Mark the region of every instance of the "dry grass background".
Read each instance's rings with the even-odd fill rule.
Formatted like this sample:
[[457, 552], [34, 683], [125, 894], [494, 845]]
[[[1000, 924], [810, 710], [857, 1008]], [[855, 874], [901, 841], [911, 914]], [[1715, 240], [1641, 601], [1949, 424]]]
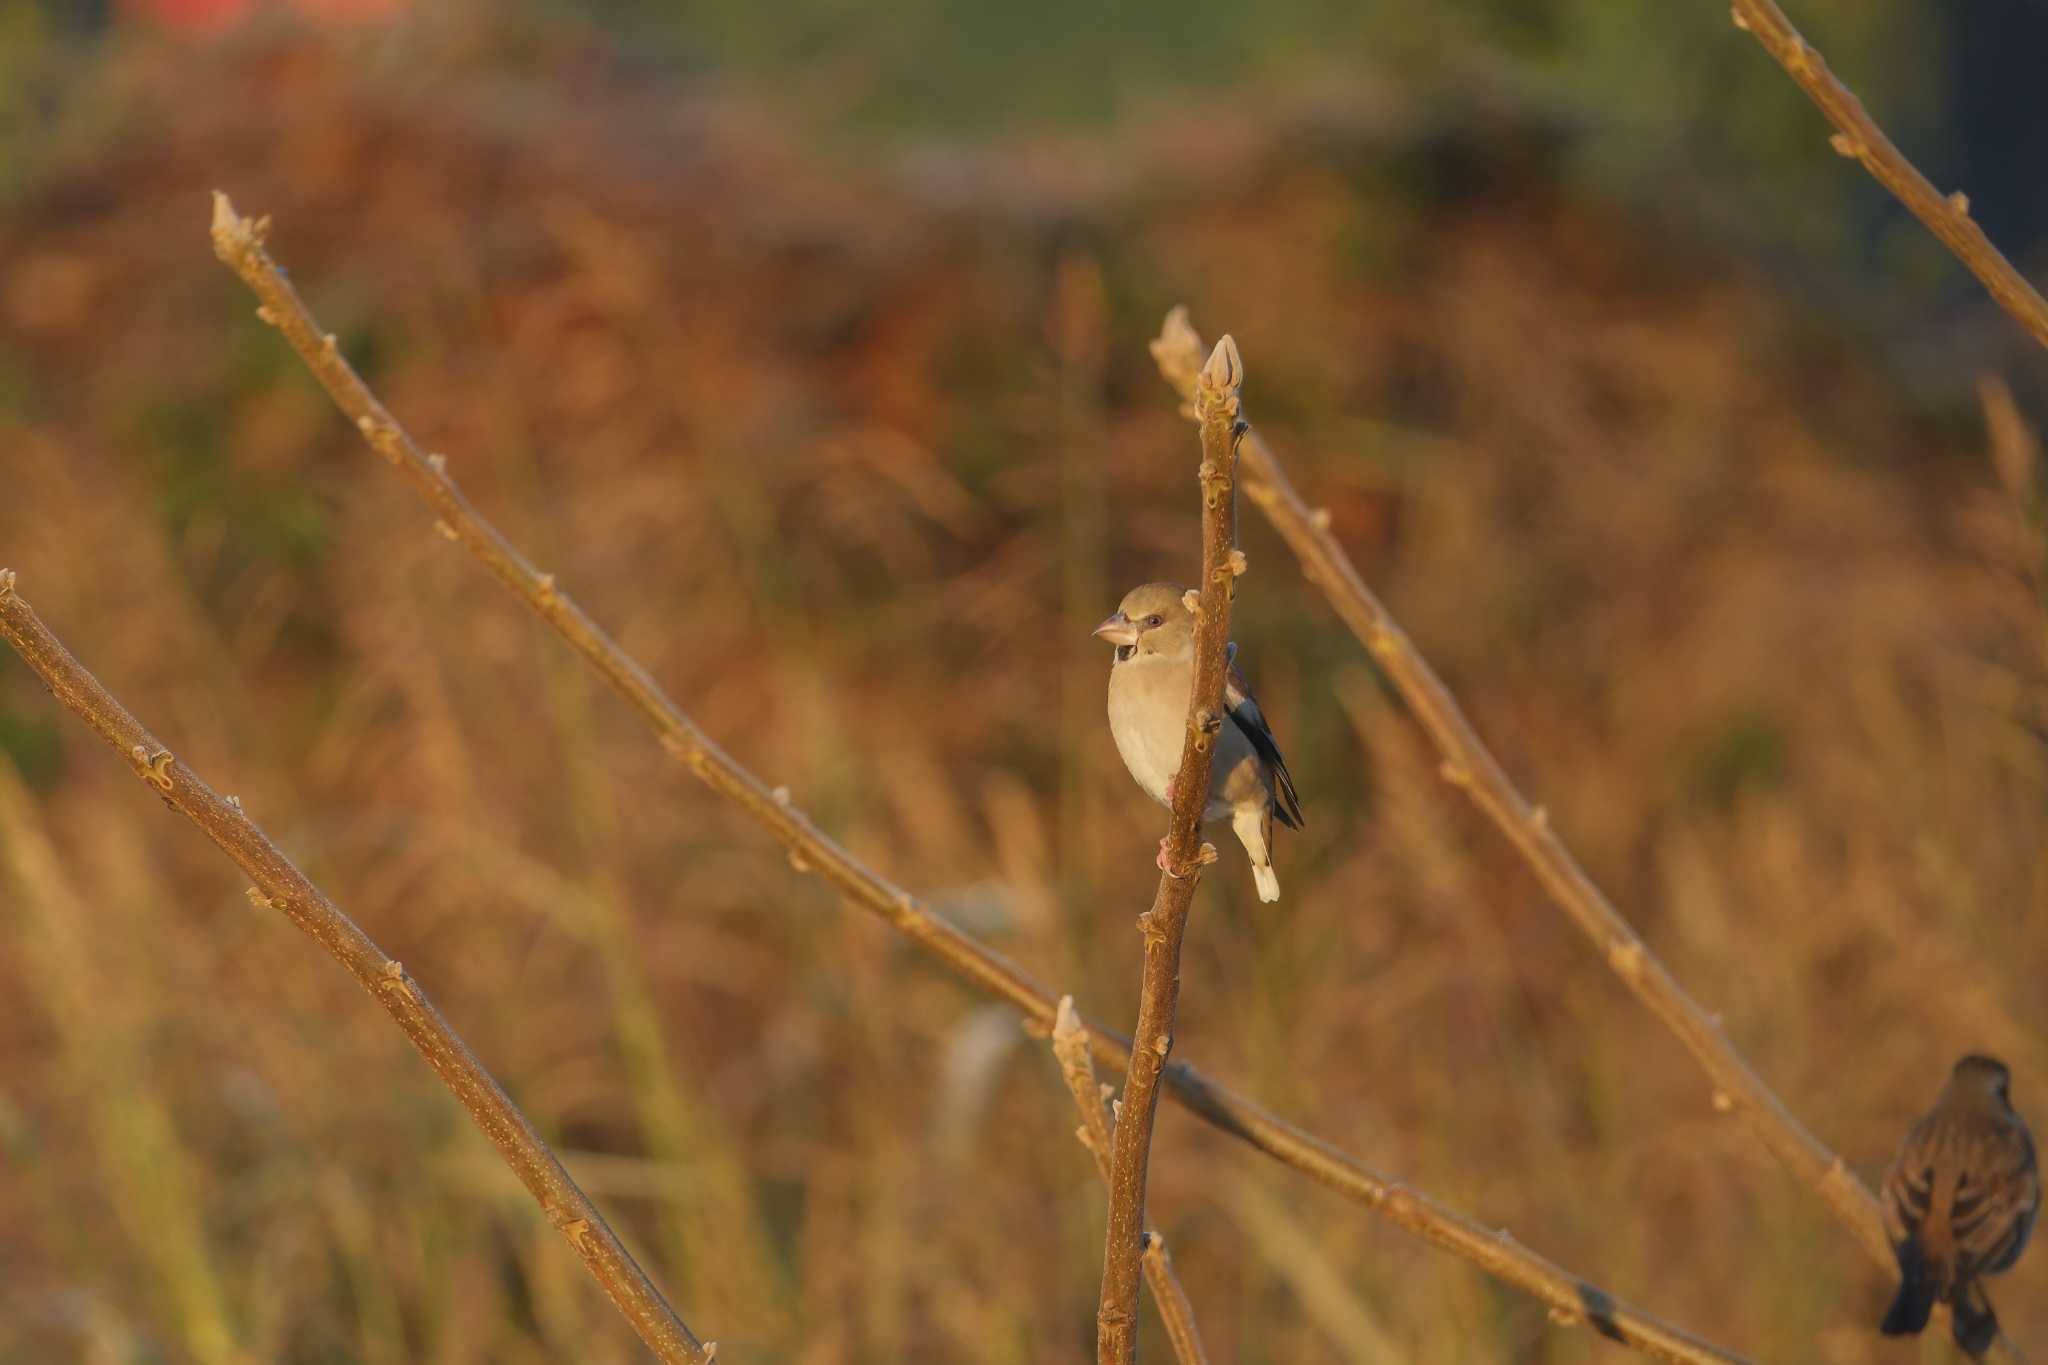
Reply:
[[[348, 62], [321, 48], [267, 42], [201, 61], [136, 50], [96, 71], [95, 119], [0, 216], [0, 557], [89, 667], [255, 816], [426, 987], [728, 1360], [1058, 1362], [1090, 1350], [1103, 1199], [1048, 1050], [824, 892], [671, 765], [611, 697], [425, 523], [209, 257], [207, 188], [279, 217], [278, 251], [395, 411], [708, 729], [867, 858], [1110, 1020], [1130, 1015], [1158, 813], [1130, 787], [1100, 715], [1106, 657], [1086, 633], [1128, 584], [1192, 565], [1191, 441], [1143, 345], [1174, 300], [1245, 348], [1249, 409], [1506, 763], [1649, 940], [1820, 1136], [1872, 1177], [1960, 1051], [2007, 1055], [2022, 1108], [2048, 1123], [2040, 915], [2048, 906], [2048, 663], [2038, 502], [2001, 481], [1972, 407], [1913, 396], [1872, 350], [1738, 262], [1547, 186], [1543, 137], [1491, 116], [1391, 127], [1361, 107], [1239, 121], [1228, 194], [1203, 189], [1197, 136], [1168, 119], [1124, 132], [1115, 157], [1020, 145], [977, 164], [858, 165], [803, 147], [753, 110], [630, 88], [592, 57], [503, 77]], [[629, 1332], [392, 1029], [7, 662], [0, 663], [0, 1244], [0, 1361], [636, 1360]], [[1766, 1360], [1915, 1360], [1871, 1331], [1886, 1287], [1814, 1201], [1708, 1105], [1702, 1082], [1469, 810], [1270, 532], [1249, 518], [1236, 637], [1299, 777], [1310, 829], [1280, 848], [1287, 901], [1262, 911], [1234, 854], [1205, 886], [1188, 943], [1181, 1052], [1296, 1121], [1677, 1321]], [[1219, 1360], [1582, 1360], [1613, 1348], [1167, 1109], [1153, 1162], [1152, 1206]], [[2022, 1346], [2048, 1341], [2039, 1258], [1997, 1286], [2003, 1322]]]

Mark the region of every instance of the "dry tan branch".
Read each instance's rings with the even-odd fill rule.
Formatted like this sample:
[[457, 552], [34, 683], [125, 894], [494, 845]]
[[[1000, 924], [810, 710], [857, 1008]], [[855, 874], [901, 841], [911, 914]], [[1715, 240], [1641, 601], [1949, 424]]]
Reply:
[[0, 569], [0, 633], [62, 703], [131, 764], [138, 775], [170, 807], [188, 818], [254, 881], [249, 897], [262, 908], [278, 910], [334, 957], [386, 1010], [445, 1083], [655, 1355], [671, 1365], [711, 1365], [716, 1345], [697, 1341], [524, 1116], [397, 961], [388, 957], [278, 849], [232, 797], [222, 798], [150, 733], [67, 651], [14, 589], [14, 573]]
[[[262, 317], [279, 328], [335, 402], [432, 508], [444, 535], [463, 546], [623, 694], [671, 755], [763, 826], [792, 856], [793, 867], [819, 874], [854, 904], [875, 914], [964, 980], [1013, 1005], [1042, 1033], [1053, 1027], [1057, 1001], [1011, 961], [966, 934], [833, 842], [782, 792], [773, 792], [702, 732], [630, 657], [566, 597], [549, 574], [538, 573], [460, 494], [440, 457], [425, 454], [390, 416], [328, 339], [262, 246], [265, 222], [242, 219], [223, 195], [215, 195], [213, 227], [214, 250], [259, 297]], [[1660, 1359], [1681, 1362], [1738, 1362], [1742, 1359], [1630, 1306], [1529, 1250], [1510, 1236], [1485, 1228], [1393, 1181], [1180, 1062], [1168, 1062], [1163, 1075], [1169, 1092], [1185, 1107], [1216, 1127], [1541, 1300], [1559, 1324], [1589, 1323], [1601, 1333]], [[1117, 1035], [1089, 1027], [1095, 1057], [1110, 1067], [1128, 1068], [1130, 1046]]]
[[1144, 944], [1138, 1020], [1115, 1134], [1104, 1270], [1098, 1314], [1098, 1359], [1101, 1365], [1128, 1365], [1135, 1357], [1138, 1282], [1147, 1177], [1160, 1074], [1171, 1048], [1180, 983], [1180, 960], [1187, 919], [1203, 865], [1216, 857], [1201, 839], [1200, 829], [1209, 794], [1214, 738], [1224, 724], [1223, 699], [1230, 616], [1236, 576], [1230, 562], [1235, 545], [1235, 481], [1241, 418], [1242, 363], [1233, 339], [1222, 336], [1198, 376], [1192, 399], [1200, 431], [1201, 571], [1194, 614], [1194, 670], [1181, 760], [1175, 779], [1165, 858], [1152, 906], [1138, 921]]
[[1994, 246], [1970, 216], [1968, 197], [1960, 191], [1944, 197], [1873, 122], [1859, 99], [1830, 72], [1821, 54], [1807, 42], [1773, 0], [1733, 0], [1732, 15], [1737, 27], [1751, 33], [1838, 130], [1830, 142], [1837, 154], [1854, 158], [1930, 230], [1979, 279], [1993, 298], [2041, 344], [2048, 347], [2048, 303]]
[[[1099, 1085], [1093, 1065], [1090, 1038], [1070, 995], [1060, 999], [1051, 1038], [1053, 1050], [1082, 1119], [1077, 1136], [1092, 1154], [1106, 1188], [1111, 1178], [1112, 1128], [1109, 1117], [1107, 1088]], [[1196, 1328], [1192, 1306], [1173, 1268], [1170, 1253], [1161, 1235], [1147, 1222], [1143, 1260], [1145, 1274], [1180, 1365], [1206, 1365], [1207, 1357]]]
[[[1242, 439], [1247, 495], [1262, 510], [1300, 560], [1306, 577], [1322, 589], [1335, 611], [1380, 665], [1442, 755], [1444, 780], [1463, 791], [1507, 837], [1555, 901], [1592, 941], [1629, 990], [1679, 1038], [1709, 1076], [1713, 1108], [1735, 1113], [1798, 1179], [1814, 1190], [1878, 1265], [1896, 1270], [1876, 1198], [1849, 1167], [1800, 1123], [1727, 1038], [1717, 1017], [1700, 1008], [1587, 875], [1549, 823], [1544, 810], [1523, 798], [1468, 721], [1456, 700], [1363, 580], [1328, 526], [1328, 517], [1304, 501], [1255, 429]], [[1170, 312], [1152, 349], [1163, 377], [1186, 397], [1201, 364], [1201, 342], [1183, 307]]]

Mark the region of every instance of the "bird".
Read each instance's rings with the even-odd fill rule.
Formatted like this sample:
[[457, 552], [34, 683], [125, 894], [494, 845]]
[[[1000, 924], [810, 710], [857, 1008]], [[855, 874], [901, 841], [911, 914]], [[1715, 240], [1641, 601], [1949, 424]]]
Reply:
[[1998, 1323], [1979, 1278], [2009, 1269], [2025, 1248], [2040, 1205], [2040, 1183], [2029, 1129], [2009, 1101], [2009, 1069], [1995, 1058], [1973, 1053], [1959, 1059], [1932, 1109], [1910, 1128], [1882, 1183], [1884, 1219], [1900, 1268], [1901, 1285], [1879, 1329], [1886, 1335], [1912, 1335], [1924, 1330], [1936, 1301], [1951, 1304], [1953, 1338], [1974, 1359], [1980, 1359], [1998, 1336]]
[[[1179, 768], [1194, 677], [1194, 619], [1181, 586], [1156, 581], [1131, 590], [1092, 634], [1116, 646], [1108, 686], [1108, 718], [1116, 746], [1133, 779], [1154, 799], [1172, 807], [1172, 785]], [[1273, 819], [1295, 829], [1302, 829], [1302, 817], [1293, 782], [1269, 725], [1235, 665], [1236, 645], [1228, 645], [1224, 699], [1226, 719], [1217, 733], [1204, 821], [1230, 817], [1233, 829], [1249, 856], [1260, 901], [1277, 902], [1281, 889], [1270, 858]], [[1157, 865], [1167, 871], [1166, 840], [1162, 838]]]

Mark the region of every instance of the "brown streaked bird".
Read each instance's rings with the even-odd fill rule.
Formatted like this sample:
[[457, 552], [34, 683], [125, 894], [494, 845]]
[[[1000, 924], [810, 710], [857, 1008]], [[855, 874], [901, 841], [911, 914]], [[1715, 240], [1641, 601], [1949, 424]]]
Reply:
[[1978, 1280], [2011, 1267], [2025, 1247], [2040, 1204], [2040, 1185], [2030, 1131], [2009, 1102], [2009, 1073], [2003, 1062], [1974, 1053], [1957, 1062], [1934, 1107], [1910, 1129], [1882, 1184], [1885, 1224], [1898, 1259], [1902, 1283], [1880, 1329], [1887, 1335], [1916, 1334], [1926, 1326], [1935, 1302], [1951, 1304], [1954, 1340], [1971, 1357], [1979, 1359], [1997, 1338], [1998, 1322]]
[[[1193, 617], [1184, 602], [1184, 589], [1168, 583], [1149, 583], [1127, 593], [1117, 611], [1092, 632], [1116, 646], [1108, 690], [1108, 714], [1113, 738], [1131, 776], [1155, 799], [1171, 807], [1171, 786], [1180, 764], [1194, 676]], [[1236, 645], [1230, 644], [1224, 695], [1226, 719], [1217, 736], [1204, 821], [1230, 817], [1234, 831], [1249, 855], [1260, 900], [1276, 902], [1280, 891], [1270, 852], [1273, 819], [1299, 830], [1303, 821], [1292, 781], [1269, 725], [1234, 664]], [[1162, 838], [1158, 864], [1165, 870], [1165, 842]]]

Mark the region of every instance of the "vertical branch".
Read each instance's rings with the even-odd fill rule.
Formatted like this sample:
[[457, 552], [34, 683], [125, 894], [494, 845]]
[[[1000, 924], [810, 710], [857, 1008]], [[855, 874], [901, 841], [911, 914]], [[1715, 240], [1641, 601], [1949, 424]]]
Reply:
[[649, 1348], [666, 1365], [711, 1365], [717, 1347], [692, 1335], [528, 1121], [398, 961], [391, 959], [307, 878], [242, 810], [239, 800], [221, 797], [142, 726], [70, 653], [14, 590], [15, 574], [0, 569], [0, 638], [4, 638], [57, 698], [130, 763], [150, 789], [220, 847], [254, 882], [249, 898], [261, 908], [279, 910], [339, 962], [388, 1013], [452, 1092]]
[[1240, 417], [1241, 360], [1232, 337], [1224, 335], [1201, 370], [1192, 396], [1201, 436], [1202, 568], [1195, 613], [1193, 681], [1182, 757], [1175, 781], [1165, 863], [1151, 908], [1138, 922], [1144, 941], [1139, 1013], [1114, 1140], [1108, 1226], [1098, 1322], [1098, 1357], [1102, 1365], [1128, 1365], [1135, 1357], [1136, 1307], [1149, 1156], [1161, 1073], [1170, 1050], [1177, 1005], [1182, 940], [1200, 868], [1216, 858], [1215, 849], [1200, 840], [1200, 823], [1207, 801], [1215, 735], [1223, 723], [1223, 696], [1231, 600], [1234, 594], [1235, 476], [1239, 440], [1246, 426]]
[[[1069, 995], [1061, 997], [1052, 1034], [1052, 1047], [1083, 1122], [1076, 1136], [1092, 1154], [1105, 1187], [1111, 1179], [1112, 1125], [1106, 1108], [1109, 1091], [1097, 1082], [1087, 1029]], [[1143, 1269], [1180, 1365], [1207, 1365], [1207, 1357], [1196, 1327], [1191, 1303], [1174, 1270], [1164, 1239], [1148, 1223], [1144, 1233]]]

